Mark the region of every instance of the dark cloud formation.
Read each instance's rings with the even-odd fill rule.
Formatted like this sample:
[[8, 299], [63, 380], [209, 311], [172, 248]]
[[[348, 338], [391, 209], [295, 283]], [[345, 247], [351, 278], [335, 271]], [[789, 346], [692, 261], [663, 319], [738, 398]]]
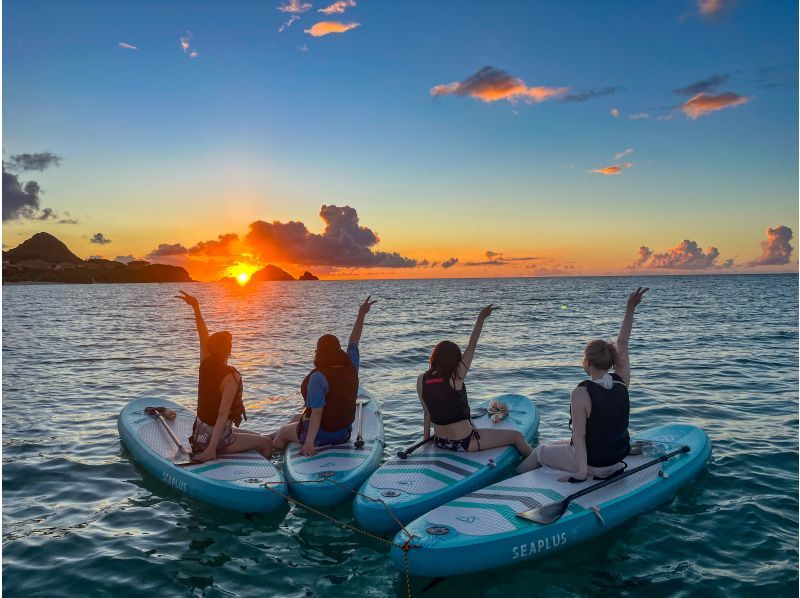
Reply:
[[186, 255], [188, 253], [188, 249], [180, 243], [174, 244], [161, 244], [155, 249], [148, 253], [146, 257], [150, 259], [166, 257]]
[[49, 152], [31, 154], [19, 154], [11, 156], [9, 160], [2, 163], [2, 221], [6, 222], [29, 219], [46, 220], [57, 217], [51, 208], [40, 208], [40, 197], [42, 190], [37, 181], [22, 182], [19, 178], [20, 173], [32, 170], [41, 171], [52, 165], [60, 164], [60, 158]]
[[202, 241], [188, 249], [188, 254], [194, 256], [205, 256], [209, 257], [226, 256], [230, 254], [231, 250], [231, 244], [239, 240], [238, 234], [232, 233], [219, 235], [217, 240]]
[[112, 242], [112, 240], [108, 239], [101, 233], [96, 233], [89, 239], [90, 243], [103, 245], [108, 244]]
[[37, 181], [29, 181], [23, 184], [19, 180], [17, 175], [6, 171], [4, 163], [2, 174], [3, 178], [2, 185], [2, 221], [6, 222], [18, 220], [47, 218], [53, 211], [48, 209], [40, 212], [40, 199], [41, 189]]
[[776, 227], [767, 229], [767, 239], [761, 242], [762, 255], [749, 263], [748, 266], [771, 265], [784, 265], [790, 262], [793, 249], [790, 242], [793, 236], [793, 232], [790, 228], [782, 225]]
[[379, 238], [371, 229], [359, 225], [357, 211], [349, 206], [322, 205], [319, 215], [326, 224], [322, 234], [311, 233], [302, 222], [292, 221], [284, 223], [277, 221], [269, 222], [257, 221], [250, 224], [250, 230], [243, 241], [264, 261], [280, 261], [297, 264], [322, 265], [341, 267], [375, 267], [404, 268], [415, 267], [418, 261], [393, 252], [374, 251], [373, 247], [379, 242]]
[[590, 89], [580, 91], [566, 95], [559, 101], [566, 102], [582, 102], [594, 99], [600, 97], [612, 95], [621, 89], [619, 87], [609, 86]]
[[775, 90], [776, 89], [796, 89], [797, 85], [797, 64], [792, 67], [788, 65], [776, 65], [765, 67], [757, 70], [751, 81], [763, 89]]
[[458, 264], [459, 260], [458, 258], [452, 257], [442, 262], [441, 265], [442, 268], [447, 269], [454, 266]]
[[512, 264], [514, 262], [525, 262], [538, 259], [539, 258], [529, 256], [523, 257], [507, 257], [502, 253], [488, 250], [484, 253], [487, 259], [484, 261], [464, 262], [463, 266], [504, 266]]
[[65, 211], [63, 216], [59, 221], [58, 219], [58, 224], [78, 224], [78, 220], [71, 217], [70, 213]]
[[26, 153], [13, 155], [9, 158], [7, 166], [12, 170], [17, 172], [32, 171], [42, 171], [51, 166], [59, 166], [62, 159], [58, 156], [50, 152], [43, 152], [39, 153]]
[[729, 78], [729, 74], [719, 74], [717, 75], [713, 75], [707, 78], [690, 84], [684, 87], [672, 90], [674, 93], [689, 97], [702, 93], [712, 93], [727, 82]]

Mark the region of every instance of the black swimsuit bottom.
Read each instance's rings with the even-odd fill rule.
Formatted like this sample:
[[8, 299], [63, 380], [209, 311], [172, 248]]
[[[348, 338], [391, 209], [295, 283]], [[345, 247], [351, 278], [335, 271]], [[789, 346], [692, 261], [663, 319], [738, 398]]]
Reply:
[[437, 436], [434, 436], [434, 442], [437, 447], [458, 452], [467, 452], [472, 438], [475, 438], [478, 446], [478, 450], [480, 450], [480, 436], [476, 428], [466, 437], [462, 439], [456, 440], [449, 439]]

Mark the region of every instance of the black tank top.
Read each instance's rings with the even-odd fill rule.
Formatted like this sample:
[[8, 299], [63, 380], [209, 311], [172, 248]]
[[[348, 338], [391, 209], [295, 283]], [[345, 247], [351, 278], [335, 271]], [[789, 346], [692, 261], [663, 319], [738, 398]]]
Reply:
[[228, 419], [238, 427], [243, 419], [247, 419], [244, 406], [242, 401], [243, 385], [241, 376], [236, 369], [213, 357], [207, 357], [201, 363], [199, 370], [198, 399], [197, 417], [207, 425], [214, 426], [217, 419], [222, 397], [221, 383], [226, 376], [233, 373], [238, 383], [238, 388], [229, 412]]
[[621, 462], [630, 452], [630, 439], [628, 431], [630, 406], [628, 390], [622, 379], [613, 372], [611, 376], [614, 382], [612, 388], [608, 389], [590, 380], [583, 381], [577, 386], [586, 388], [591, 400], [591, 413], [586, 424], [587, 465], [594, 467], [605, 467]]
[[466, 385], [464, 383], [460, 391], [455, 389], [444, 379], [428, 372], [423, 375], [422, 386], [422, 400], [431, 418], [432, 423], [438, 425], [446, 425], [470, 419], [470, 410], [468, 402]]

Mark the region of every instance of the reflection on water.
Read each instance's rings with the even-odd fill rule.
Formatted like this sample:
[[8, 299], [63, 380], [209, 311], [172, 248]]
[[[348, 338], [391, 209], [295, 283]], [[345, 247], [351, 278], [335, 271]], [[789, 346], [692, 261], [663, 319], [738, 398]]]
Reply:
[[[668, 594], [765, 592], [787, 596], [797, 584], [797, 279], [793, 276], [698, 277], [269, 283], [241, 287], [201, 284], [186, 287], [199, 296], [211, 331], [226, 329], [234, 334], [233, 364], [243, 372], [250, 427], [271, 430], [299, 408], [299, 383], [310, 368], [317, 336], [331, 332], [347, 338], [360, 300], [369, 293], [380, 301], [368, 316], [362, 344], [362, 381], [383, 406], [389, 454], [417, 440], [422, 420], [413, 384], [435, 342], [447, 338], [465, 345], [479, 306], [490, 301], [504, 307], [488, 320], [469, 379], [472, 400], [507, 392], [532, 395], [541, 409], [540, 440], [565, 436], [569, 391], [581, 378], [581, 350], [587, 339], [615, 337], [629, 289], [643, 283], [652, 288], [638, 312], [632, 339], [632, 428], [636, 430], [675, 420], [703, 425], [715, 445], [709, 472], [670, 503], [597, 540], [540, 562], [488, 574], [449, 579], [431, 588], [425, 595], [502, 595], [532, 587], [553, 595], [581, 595], [596, 591]], [[404, 595], [406, 582], [389, 564], [385, 544], [354, 535], [300, 509], [244, 518], [185, 499], [132, 464], [117, 438], [116, 415], [127, 401], [141, 395], [162, 396], [192, 407], [196, 396], [197, 341], [190, 309], [174, 297], [178, 285], [15, 286], [3, 287], [3, 571], [5, 586], [16, 594], [65, 595], [156, 593], [315, 595]], [[351, 506], [343, 504], [333, 514], [352, 522]], [[417, 592], [430, 580], [414, 580]]]

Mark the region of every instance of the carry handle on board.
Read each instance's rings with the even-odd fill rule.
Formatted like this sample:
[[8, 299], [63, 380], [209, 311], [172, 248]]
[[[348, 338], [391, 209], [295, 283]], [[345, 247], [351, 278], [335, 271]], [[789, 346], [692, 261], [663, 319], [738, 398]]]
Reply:
[[[406, 449], [402, 450], [397, 453], [397, 457], [401, 459], [406, 459], [414, 451], [424, 445], [433, 440], [433, 435], [426, 440], [423, 440], [418, 442], [412, 446]], [[483, 416], [488, 414], [488, 410], [484, 408], [476, 408], [476, 410], [471, 412], [470, 419], [475, 419]]]
[[566, 511], [571, 501], [611, 484], [654, 465], [668, 460], [672, 457], [682, 453], [686, 453], [691, 450], [689, 446], [681, 445], [679, 449], [670, 452], [635, 468], [583, 489], [566, 497], [561, 501], [544, 505], [528, 510], [516, 513], [517, 517], [523, 518], [544, 525], [552, 523], [561, 518]]
[[363, 407], [363, 406], [371, 401], [369, 397], [358, 396], [356, 402], [358, 412], [357, 417], [358, 421], [357, 434], [357, 438], [354, 443], [354, 447], [358, 449], [362, 449], [365, 444], [362, 438]]
[[[178, 448], [178, 453], [184, 452], [189, 457], [191, 457], [190, 453], [185, 449], [180, 441], [170, 427], [169, 427], [164, 419], [163, 415], [166, 411], [166, 408], [162, 407], [148, 407], [144, 410], [147, 415], [155, 416], [169, 436]], [[177, 466], [186, 466], [194, 464], [191, 460], [190, 462], [173, 463]]]

